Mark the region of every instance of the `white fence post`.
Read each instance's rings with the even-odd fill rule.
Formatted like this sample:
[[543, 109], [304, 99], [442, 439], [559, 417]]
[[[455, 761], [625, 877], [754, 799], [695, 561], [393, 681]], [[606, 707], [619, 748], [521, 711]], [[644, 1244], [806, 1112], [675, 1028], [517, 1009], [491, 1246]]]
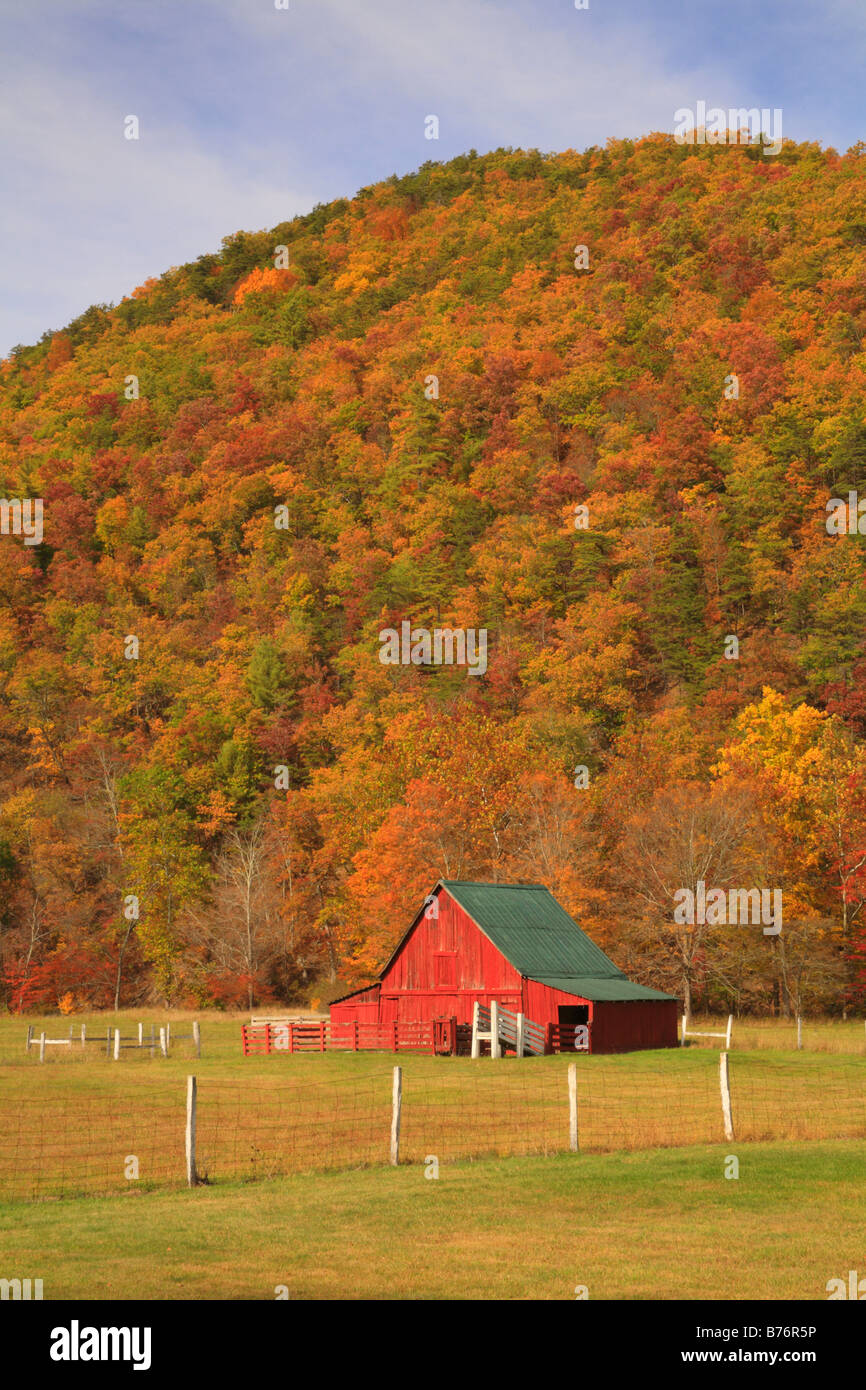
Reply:
[[568, 1067], [569, 1115], [569, 1145], [572, 1152], [579, 1152], [578, 1137], [578, 1108], [577, 1085], [577, 1070], [576, 1063], [572, 1062]]
[[802, 1050], [802, 1018], [798, 1013], [797, 1020], [797, 1050]]
[[194, 1188], [196, 1184], [196, 1106], [197, 1088], [196, 1077], [188, 1074], [187, 1083], [187, 1097], [185, 1143], [187, 1185]]
[[45, 1048], [45, 1034], [43, 1030], [40, 1036], [39, 1049], [39, 1058], [40, 1062], [44, 1062]]
[[516, 1053], [517, 1057], [524, 1057], [524, 1015], [522, 1012], [517, 1014], [516, 1039]]
[[492, 1000], [490, 1006], [490, 1017], [491, 1021], [490, 1025], [491, 1035], [490, 1043], [491, 1049], [491, 1058], [500, 1058], [502, 1054], [501, 1050], [499, 1034], [499, 1006], [497, 1001]]
[[138, 1044], [140, 1048], [143, 1043], [143, 1023], [139, 1020], [138, 1027]]
[[732, 1034], [733, 1014], [729, 1014], [725, 1033], [706, 1032], [702, 1032], [694, 1030], [687, 1030], [687, 1014], [682, 1014], [682, 1030], [681, 1045], [685, 1047], [687, 1031], [689, 1031], [693, 1037], [701, 1037], [720, 1038], [724, 1039], [725, 1045], [725, 1050], [730, 1050]]
[[394, 1066], [393, 1071], [391, 1131], [390, 1138], [390, 1161], [393, 1166], [397, 1166], [399, 1161], [399, 1149], [402, 1102], [402, 1070], [401, 1066]]
[[114, 1030], [114, 1060], [119, 1060], [121, 1047], [121, 1036], [119, 1028]]
[[480, 1007], [478, 999], [476, 1000], [473, 1007], [472, 1037], [471, 1044], [471, 1058], [478, 1058], [480, 1055], [480, 1043], [478, 1038], [479, 1024], [479, 1011]]
[[171, 1027], [170, 1022], [167, 1022], [166, 1027], [166, 1056], [170, 1047], [170, 1043]]
[[164, 1027], [160, 1027], [160, 1049], [163, 1056], [167, 1058], [166, 1031]]
[[83, 1022], [81, 1025], [81, 1033], [80, 1037], [82, 1049], [85, 1049], [86, 1045], [86, 1026]]
[[726, 1141], [734, 1141], [730, 1087], [729, 1054], [726, 1050], [720, 1054], [720, 1086], [723, 1118]]
[[197, 1020], [193, 1021], [192, 1028], [193, 1041], [196, 1049], [196, 1056], [200, 1058], [201, 1054], [201, 1044], [200, 1025]]

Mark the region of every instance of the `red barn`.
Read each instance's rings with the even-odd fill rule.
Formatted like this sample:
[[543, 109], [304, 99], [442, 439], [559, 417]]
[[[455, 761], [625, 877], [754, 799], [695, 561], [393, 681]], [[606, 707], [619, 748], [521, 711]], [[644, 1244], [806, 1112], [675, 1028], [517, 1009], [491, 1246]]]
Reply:
[[453, 1018], [458, 1026], [471, 1024], [475, 1002], [487, 1007], [493, 1002], [542, 1026], [588, 1024], [591, 1052], [617, 1052], [677, 1045], [677, 1001], [671, 996], [630, 981], [566, 913], [547, 889], [536, 885], [494, 884], [440, 880], [417, 914], [381, 974], [379, 982], [334, 1001], [330, 1007], [331, 1023], [386, 1023]]

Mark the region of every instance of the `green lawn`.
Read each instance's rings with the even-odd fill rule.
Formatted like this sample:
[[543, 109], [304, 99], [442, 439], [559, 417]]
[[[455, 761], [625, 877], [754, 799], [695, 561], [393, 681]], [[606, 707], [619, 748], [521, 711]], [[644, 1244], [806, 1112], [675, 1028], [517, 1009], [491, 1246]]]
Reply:
[[[23, 1049], [27, 1022], [62, 1037], [65, 1021], [0, 1018], [0, 1276], [43, 1278], [46, 1298], [270, 1298], [285, 1284], [292, 1298], [574, 1298], [575, 1285], [587, 1285], [591, 1298], [826, 1298], [826, 1280], [866, 1269], [866, 1210], [862, 1198], [866, 1135], [866, 1054], [862, 1023], [817, 1022], [804, 1031], [804, 1051], [794, 1051], [790, 1026], [763, 1020], [735, 1030], [730, 1061], [735, 1141], [723, 1139], [717, 1045], [577, 1059], [580, 1154], [568, 1154], [567, 1057], [493, 1061], [382, 1053], [241, 1057], [239, 1016], [201, 1015], [203, 1056], [196, 1060], [189, 1042], [176, 1042], [168, 1059], [128, 1051], [117, 1064], [98, 1045], [53, 1051], [43, 1066]], [[186, 1076], [198, 1078], [198, 1161], [208, 1185], [183, 1188]], [[404, 1104], [400, 1167], [387, 1166], [394, 1061], [403, 1067]], [[86, 1019], [90, 1035], [118, 1024], [125, 1034], [166, 1015], [142, 1012]], [[188, 1030], [193, 1015], [171, 1014], [175, 1035]], [[739, 1179], [723, 1176], [728, 1154], [740, 1159]], [[424, 1178], [429, 1154], [440, 1162], [439, 1180]], [[124, 1172], [130, 1154], [141, 1164], [137, 1181]]]
[[[439, 1180], [425, 1179], [423, 1165], [297, 1176], [253, 1184], [230, 1183], [188, 1191], [149, 1193], [127, 1188], [125, 1196], [0, 1205], [1, 1274], [43, 1278], [45, 1298], [274, 1299], [277, 1285], [286, 1285], [291, 1298], [573, 1299], [576, 1285], [586, 1285], [591, 1299], [825, 1299], [828, 1279], [866, 1270], [866, 1206], [862, 1198], [866, 1143], [818, 1142], [707, 1146], [613, 1154], [588, 1154], [441, 1164]], [[740, 1157], [739, 1179], [723, 1176], [728, 1152]]]

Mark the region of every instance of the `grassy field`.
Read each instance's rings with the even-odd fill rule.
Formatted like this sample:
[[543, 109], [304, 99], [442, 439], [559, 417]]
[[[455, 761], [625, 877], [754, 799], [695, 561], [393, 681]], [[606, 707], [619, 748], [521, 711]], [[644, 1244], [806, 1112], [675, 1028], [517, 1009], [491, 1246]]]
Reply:
[[273, 1299], [282, 1284], [292, 1299], [574, 1299], [576, 1286], [586, 1285], [591, 1299], [826, 1299], [826, 1281], [866, 1267], [866, 1207], [862, 1200], [865, 1143], [732, 1145], [740, 1160], [739, 1179], [724, 1178], [726, 1145], [601, 1155], [570, 1155], [441, 1165], [439, 1180], [426, 1180], [423, 1167], [378, 1168], [144, 1195], [134, 1188], [121, 1198], [85, 1198], [28, 1205], [0, 1204], [2, 1271], [43, 1278], [45, 1299]]
[[[838, 1019], [808, 1018], [802, 1020], [801, 1038], [804, 1051], [837, 1053], [866, 1056], [866, 1020], [861, 1018], [844, 1021]], [[733, 1021], [732, 1051], [771, 1049], [777, 1051], [796, 1051], [797, 1029], [795, 1020], [744, 1017]], [[727, 1016], [693, 1017], [690, 1028], [706, 1032], [724, 1033], [727, 1023]], [[688, 1045], [717, 1048], [723, 1044], [718, 1040], [693, 1038], [689, 1035]]]
[[[240, 1028], [250, 1018], [247, 1012], [233, 1013], [150, 1009], [65, 1017], [55, 1015], [0, 1015], [0, 1063], [30, 1064], [35, 1058], [25, 1054], [24, 1044], [28, 1024], [32, 1025], [36, 1038], [43, 1029], [49, 1037], [67, 1037], [71, 1026], [77, 1038], [82, 1022], [87, 1026], [88, 1041], [85, 1055], [77, 1045], [70, 1049], [49, 1049], [46, 1055], [49, 1063], [69, 1065], [88, 1059], [104, 1059], [106, 1032], [118, 1026], [124, 1036], [134, 1035], [140, 1020], [148, 1036], [151, 1023], [158, 1028], [169, 1020], [176, 1033], [190, 1033], [192, 1019], [201, 1019], [203, 1043], [202, 1065], [222, 1069], [220, 1075], [234, 1074], [241, 1061]], [[803, 1051], [866, 1057], [866, 1019], [852, 1019], [847, 1021], [805, 1018], [802, 1031]], [[732, 1051], [770, 1050], [784, 1054], [796, 1053], [796, 1023], [790, 1020], [764, 1018], [734, 1020]], [[693, 1017], [691, 1027], [708, 1032], [724, 1033], [727, 1016]], [[687, 1050], [719, 1050], [719, 1041], [689, 1037]], [[171, 1061], [193, 1057], [190, 1043], [175, 1045]], [[123, 1062], [141, 1065], [148, 1055], [125, 1051]], [[244, 1064], [246, 1075], [253, 1066], [268, 1065], [269, 1059], [249, 1058]], [[308, 1014], [310, 1018], [327, 1018], [327, 1014]]]
[[[175, 1041], [169, 1059], [130, 1050], [118, 1063], [106, 1058], [104, 1043], [53, 1050], [44, 1064], [23, 1049], [27, 1023], [6, 1017], [0, 1025], [0, 1198], [27, 1198], [110, 1192], [177, 1186], [183, 1182], [186, 1076], [194, 1071], [198, 1082], [198, 1171], [211, 1185], [297, 1173], [379, 1166], [388, 1160], [392, 1068], [398, 1059], [405, 1075], [400, 1160], [420, 1165], [431, 1154], [441, 1160], [558, 1154], [568, 1149], [567, 1056], [500, 1061], [384, 1053], [241, 1057], [239, 1019], [218, 1015], [202, 1019], [203, 1056], [195, 1059], [190, 1041]], [[608, 1057], [578, 1058], [579, 1144], [584, 1153], [724, 1142], [716, 1047], [691, 1047]], [[768, 1046], [732, 1051], [731, 1074], [736, 1140], [866, 1139], [866, 1050], [857, 1024], [815, 1027], [816, 1046], [799, 1052]], [[125, 1035], [134, 1034], [138, 1015], [87, 1020], [91, 1035], [117, 1022]], [[36, 1030], [62, 1037], [59, 1019], [36, 1021]], [[173, 1015], [174, 1038], [190, 1030], [190, 1016]], [[138, 1176], [130, 1178], [129, 1159], [134, 1158]]]
[[[43, 1277], [46, 1298], [271, 1299], [282, 1284], [293, 1298], [574, 1298], [575, 1285], [587, 1285], [591, 1298], [826, 1298], [826, 1280], [866, 1268], [866, 1212], [861, 1199], [866, 1142], [866, 1041], [862, 1022], [807, 1024], [799, 1054], [791, 1026], [767, 1021], [736, 1025], [730, 1062], [735, 1140], [725, 1141], [719, 1093], [718, 1044], [577, 1060], [580, 1154], [568, 1153], [567, 1056], [494, 1061], [384, 1053], [241, 1057], [240, 1016], [202, 1015], [202, 1058], [178, 1034], [189, 1033], [192, 1014], [170, 1014], [175, 1040], [168, 1058], [130, 1051], [117, 1063], [104, 1056], [107, 1027], [134, 1035], [138, 1020], [163, 1024], [166, 1015], [127, 1013], [84, 1020], [103, 1043], [52, 1050], [43, 1065], [24, 1049], [27, 1022], [57, 1038], [70, 1026], [61, 1019], [0, 1018], [0, 1274]], [[206, 1182], [191, 1192], [183, 1186], [186, 1077], [198, 1080], [198, 1168]], [[396, 1059], [404, 1069], [401, 1165], [388, 1166], [392, 1069]], [[739, 1179], [723, 1176], [729, 1153], [740, 1159]], [[433, 1155], [439, 1164], [439, 1180], [425, 1178]], [[704, 1020], [695, 1027], [722, 1028], [723, 1020]]]

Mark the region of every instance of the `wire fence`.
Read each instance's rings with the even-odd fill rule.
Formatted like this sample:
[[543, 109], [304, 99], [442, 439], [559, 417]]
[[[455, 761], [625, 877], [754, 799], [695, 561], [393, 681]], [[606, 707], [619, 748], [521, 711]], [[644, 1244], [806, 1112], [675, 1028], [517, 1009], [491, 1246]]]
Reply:
[[820, 1058], [765, 1059], [754, 1055], [732, 1056], [730, 1064], [734, 1135], [745, 1140], [834, 1138], [839, 1139], [861, 1138], [866, 1132], [866, 1063], [859, 1062], [837, 1067], [822, 1066]]
[[359, 1167], [387, 1161], [391, 1105], [389, 1068], [375, 1074], [329, 1081], [301, 1078], [277, 1081], [256, 1079], [240, 1083], [219, 1079], [204, 1081], [198, 1089], [196, 1163], [199, 1177], [209, 1182], [230, 1178], [252, 1179], [300, 1172]]
[[779, 1018], [770, 1019], [747, 1016], [712, 1015], [694, 1017], [688, 1022], [688, 1048], [702, 1047], [717, 1050], [725, 1045], [724, 1040], [730, 1018], [730, 1049], [735, 1053], [763, 1050], [790, 1052], [799, 1051], [855, 1055], [866, 1057], [866, 1019], [847, 1020], [793, 1016], [787, 1020]]
[[185, 1102], [182, 1087], [176, 1083], [150, 1084], [132, 1094], [114, 1087], [94, 1086], [83, 1094], [39, 1091], [11, 1095], [0, 1082], [0, 1198], [32, 1199], [107, 1192], [144, 1186], [172, 1184], [183, 1174]]
[[[576, 1113], [568, 1082], [569, 1059], [558, 1057], [499, 1062], [417, 1056], [401, 1058], [402, 1098], [399, 1121], [399, 1162], [415, 1163], [561, 1153], [573, 1148], [574, 1122], [581, 1153], [727, 1142], [721, 1095], [719, 1057], [705, 1048], [657, 1054], [578, 1058], [576, 1062]], [[139, 1071], [131, 1083], [100, 1070], [74, 1089], [59, 1082], [74, 1075], [64, 1068], [0, 1072], [0, 1199], [20, 1200], [180, 1186], [186, 1182], [187, 1087], [183, 1076], [156, 1079]], [[393, 1059], [368, 1056], [357, 1069], [324, 1057], [290, 1063], [271, 1074], [241, 1081], [199, 1074], [195, 1114], [194, 1166], [199, 1181], [214, 1183], [386, 1164], [394, 1159]], [[734, 1140], [866, 1138], [866, 1059], [798, 1056], [783, 1059], [727, 1053]]]

